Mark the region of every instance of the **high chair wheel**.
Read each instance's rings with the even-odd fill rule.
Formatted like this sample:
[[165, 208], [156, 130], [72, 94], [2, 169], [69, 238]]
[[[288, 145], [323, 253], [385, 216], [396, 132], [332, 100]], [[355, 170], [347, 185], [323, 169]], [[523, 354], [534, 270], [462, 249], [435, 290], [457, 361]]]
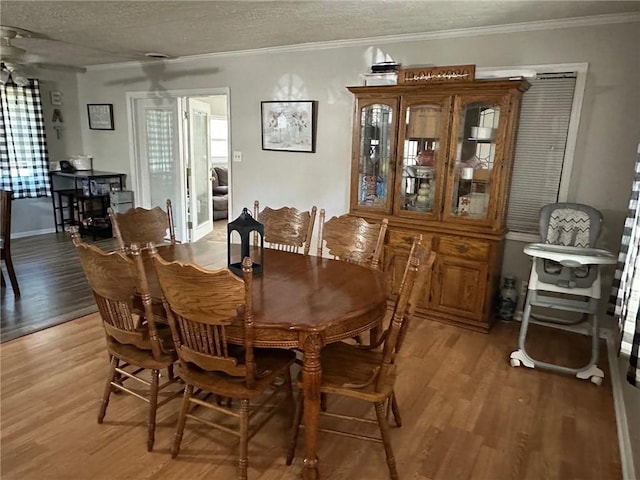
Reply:
[[591, 382], [598, 386], [600, 386], [602, 383], [602, 377], [596, 376], [591, 376], [590, 379]]

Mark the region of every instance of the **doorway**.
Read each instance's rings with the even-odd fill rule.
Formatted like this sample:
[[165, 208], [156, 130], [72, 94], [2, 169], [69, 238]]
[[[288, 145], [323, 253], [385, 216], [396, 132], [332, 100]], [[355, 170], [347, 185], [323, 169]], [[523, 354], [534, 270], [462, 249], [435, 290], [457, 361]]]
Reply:
[[[135, 192], [135, 205], [150, 209], [157, 205], [164, 207], [167, 199], [171, 199], [173, 207], [176, 238], [183, 242], [193, 242], [212, 232], [213, 225], [212, 169], [214, 165], [229, 167], [229, 141], [220, 146], [220, 137], [229, 138], [229, 93], [227, 88], [186, 91], [162, 91], [162, 97], [153, 92], [127, 93], [131, 138], [131, 183]], [[219, 134], [220, 124], [219, 119], [223, 119], [224, 134]]]

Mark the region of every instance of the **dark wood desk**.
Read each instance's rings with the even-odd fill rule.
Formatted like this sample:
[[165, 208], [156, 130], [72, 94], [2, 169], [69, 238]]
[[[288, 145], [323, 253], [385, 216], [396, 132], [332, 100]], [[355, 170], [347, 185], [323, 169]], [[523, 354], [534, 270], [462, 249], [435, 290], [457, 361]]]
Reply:
[[[52, 194], [52, 200], [56, 232], [65, 230], [65, 226], [78, 225], [82, 235], [89, 234], [95, 236], [112, 237], [112, 230], [107, 213], [110, 201], [109, 192], [113, 189], [121, 192], [125, 187], [126, 174], [93, 170], [78, 170], [73, 172], [53, 171], [49, 172]], [[100, 220], [88, 225], [84, 221], [91, 217]]]
[[[326, 344], [350, 338], [379, 324], [386, 311], [386, 296], [382, 272], [357, 265], [335, 260], [265, 249], [263, 274], [254, 275], [253, 298], [255, 334], [254, 345], [260, 347], [299, 348], [304, 352], [303, 361], [304, 420], [305, 457], [302, 474], [303, 479], [318, 479], [317, 440], [321, 376], [320, 352]], [[207, 268], [220, 268], [226, 266], [227, 254], [227, 244], [201, 241], [190, 244], [178, 244], [159, 247], [158, 252], [165, 259], [194, 263]], [[228, 341], [242, 342], [242, 331], [240, 326], [236, 329], [227, 329]], [[158, 286], [153, 273], [149, 278], [152, 297], [159, 298]]]

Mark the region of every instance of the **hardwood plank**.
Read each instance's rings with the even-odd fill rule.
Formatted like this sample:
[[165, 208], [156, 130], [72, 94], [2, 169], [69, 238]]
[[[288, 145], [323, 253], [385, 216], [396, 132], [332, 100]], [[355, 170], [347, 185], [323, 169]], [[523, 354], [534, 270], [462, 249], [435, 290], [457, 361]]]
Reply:
[[[400, 366], [397, 393], [404, 422], [403, 428], [390, 428], [400, 477], [418, 479], [478, 478], [487, 480], [552, 478], [614, 480], [622, 477], [608, 364], [601, 362], [606, 377], [601, 387], [557, 373], [509, 367], [509, 353], [516, 347], [519, 324], [499, 321], [489, 336], [429, 321], [416, 321], [398, 360]], [[70, 479], [187, 479], [236, 478], [237, 442], [206, 427], [188, 423], [181, 453], [175, 461], [169, 455], [180, 401], [177, 399], [159, 409], [155, 452], [146, 453], [146, 404], [125, 394], [112, 397], [104, 424], [98, 426], [96, 418], [107, 365], [103, 334], [97, 313], [2, 344], [0, 351], [0, 440], [2, 444], [0, 459], [3, 480]], [[388, 474], [382, 446], [356, 440], [319, 434], [320, 478], [387, 480]], [[254, 480], [299, 479], [303, 454], [302, 441], [290, 468], [283, 461], [288, 439], [287, 415], [281, 411], [249, 443], [249, 478]], [[589, 354], [588, 341], [578, 335], [533, 325], [530, 338], [541, 345], [545, 354], [578, 363]], [[364, 408], [363, 404], [329, 398], [346, 413], [355, 413]], [[601, 356], [607, 358], [603, 342]]]

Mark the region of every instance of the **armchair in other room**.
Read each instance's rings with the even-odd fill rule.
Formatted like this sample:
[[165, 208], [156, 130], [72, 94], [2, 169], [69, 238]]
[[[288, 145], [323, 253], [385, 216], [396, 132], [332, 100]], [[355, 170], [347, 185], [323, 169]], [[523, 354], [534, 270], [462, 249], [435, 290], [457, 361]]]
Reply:
[[229, 191], [228, 180], [228, 171], [227, 167], [214, 167], [212, 172], [213, 202], [213, 221], [228, 218], [228, 195]]

